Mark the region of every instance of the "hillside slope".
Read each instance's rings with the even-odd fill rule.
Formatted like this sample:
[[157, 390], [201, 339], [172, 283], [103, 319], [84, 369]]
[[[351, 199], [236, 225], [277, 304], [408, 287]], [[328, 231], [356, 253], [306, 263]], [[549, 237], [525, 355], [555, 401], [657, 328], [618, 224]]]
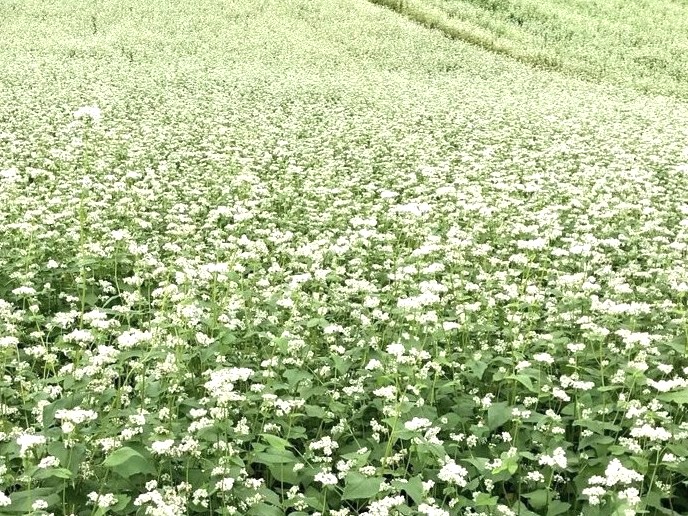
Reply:
[[439, 30], [453, 38], [465, 41], [540, 68], [555, 70], [589, 80], [633, 87], [640, 91], [688, 99], [688, 3], [669, 0], [615, 0], [599, 2], [592, 0], [550, 0], [546, 1], [520, 0], [369, 0], [374, 3], [388, 7], [427, 27]]

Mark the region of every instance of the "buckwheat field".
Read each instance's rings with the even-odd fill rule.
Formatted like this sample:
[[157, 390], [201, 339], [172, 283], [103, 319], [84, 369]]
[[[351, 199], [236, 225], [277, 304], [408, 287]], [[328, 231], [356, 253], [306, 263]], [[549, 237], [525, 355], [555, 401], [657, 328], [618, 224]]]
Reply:
[[673, 81], [663, 97], [615, 80], [586, 82], [571, 74], [543, 70], [452, 38], [366, 0], [3, 0], [0, 11], [0, 515], [160, 515], [346, 516], [427, 515], [611, 516], [688, 515], [688, 104]]

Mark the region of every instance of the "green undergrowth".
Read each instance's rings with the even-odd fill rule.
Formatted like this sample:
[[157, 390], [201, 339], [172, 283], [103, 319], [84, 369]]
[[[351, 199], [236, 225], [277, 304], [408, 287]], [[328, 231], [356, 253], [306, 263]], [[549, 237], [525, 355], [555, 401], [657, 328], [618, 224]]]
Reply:
[[390, 8], [429, 28], [436, 29], [449, 36], [516, 59], [524, 63], [546, 69], [555, 70], [588, 79], [633, 87], [645, 92], [688, 98], [688, 4], [669, 0], [650, 1], [640, 0], [627, 1], [555, 0], [542, 1], [523, 0], [368, 0], [373, 3]]

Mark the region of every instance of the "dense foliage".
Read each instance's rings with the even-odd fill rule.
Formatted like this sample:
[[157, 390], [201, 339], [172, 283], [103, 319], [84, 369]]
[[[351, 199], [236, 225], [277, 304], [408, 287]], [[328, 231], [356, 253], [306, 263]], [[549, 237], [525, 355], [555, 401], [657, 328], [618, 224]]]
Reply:
[[348, 0], [101, 1], [92, 5], [77, 1], [10, 0], [0, 5], [8, 43], [0, 48], [0, 452], [0, 515], [188, 514], [321, 515], [611, 515], [687, 513], [688, 361], [688, 108], [684, 103], [543, 72], [443, 37], [367, 2]]

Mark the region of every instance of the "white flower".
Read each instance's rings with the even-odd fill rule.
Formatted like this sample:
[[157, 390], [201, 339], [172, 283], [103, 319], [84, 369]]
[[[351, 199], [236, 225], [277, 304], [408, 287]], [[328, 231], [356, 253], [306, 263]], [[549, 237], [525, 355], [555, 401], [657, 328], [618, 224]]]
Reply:
[[71, 332], [65, 335], [64, 335], [63, 339], [65, 342], [90, 343], [94, 341], [95, 339], [94, 335], [92, 334], [90, 330], [80, 329], [76, 329]]
[[225, 405], [230, 401], [239, 401], [244, 399], [241, 394], [234, 392], [234, 383], [238, 381], [244, 381], [249, 379], [254, 374], [253, 370], [246, 368], [228, 368], [210, 372], [210, 380], [203, 385], [210, 393], [213, 397], [217, 398], [219, 405]]
[[374, 395], [391, 401], [396, 398], [396, 386], [386, 386], [377, 389], [373, 391]]
[[640, 503], [641, 499], [639, 495], [639, 489], [632, 487], [626, 489], [619, 492], [618, 495], [619, 499], [625, 500], [631, 505], [636, 505]]
[[539, 464], [554, 467], [556, 466], [564, 470], [567, 466], [567, 461], [566, 454], [564, 449], [558, 446], [553, 452], [551, 456], [547, 455], [542, 455], [539, 459]]
[[519, 361], [515, 366], [515, 370], [517, 371], [521, 371], [519, 370], [524, 369], [529, 367], [532, 365], [531, 362], [527, 361], [523, 360], [525, 361]]
[[328, 436], [324, 436], [318, 441], [311, 442], [309, 445], [309, 450], [314, 451], [318, 450], [322, 450], [323, 454], [330, 457], [335, 449], [339, 448], [339, 444]]
[[498, 513], [504, 516], [516, 516], [516, 513], [509, 508], [508, 506], [504, 505], [498, 505], [497, 508]]
[[688, 386], [688, 380], [683, 378], [677, 377], [670, 380], [662, 380], [656, 381], [651, 379], [647, 379], [647, 384], [655, 389], [660, 392], [668, 392], [675, 389]]
[[449, 512], [439, 508], [434, 505], [430, 505], [426, 503], [423, 503], [418, 506], [418, 512], [427, 516], [449, 516]]
[[369, 477], [375, 475], [377, 471], [377, 467], [370, 465], [366, 465], [368, 466], [364, 466], [360, 467], [358, 471], [362, 474]]
[[630, 433], [632, 437], [639, 438], [643, 437], [647, 438], [651, 441], [666, 441], [671, 440], [672, 436], [671, 432], [661, 427], [654, 427], [646, 423], [639, 427], [632, 428]]
[[388, 190], [384, 190], [380, 192], [380, 197], [384, 199], [391, 199], [397, 197], [399, 194], [397, 192]]
[[379, 500], [371, 502], [368, 506], [368, 511], [361, 513], [361, 516], [385, 516], [390, 514], [391, 509], [402, 504], [406, 501], [404, 496], [400, 495], [388, 496]]
[[103, 508], [107, 508], [112, 506], [117, 503], [117, 499], [115, 495], [111, 493], [100, 495], [94, 491], [88, 494], [87, 496], [91, 503], [96, 503], [98, 507]]
[[459, 485], [461, 488], [467, 485], [466, 475], [468, 475], [468, 471], [460, 465], [456, 464], [454, 460], [448, 457], [445, 457], [444, 463], [438, 475], [439, 479], [449, 483]]
[[40, 469], [44, 469], [54, 467], [59, 467], [60, 463], [59, 461], [60, 460], [55, 457], [50, 455], [43, 458], [40, 462], [37, 467]]
[[21, 175], [19, 169], [13, 167], [4, 170], [0, 170], [0, 179], [7, 183], [15, 183], [20, 181]]
[[33, 502], [31, 508], [35, 511], [46, 509], [49, 505], [47, 501], [42, 499], [38, 499]]
[[[635, 481], [640, 482], [644, 480], [644, 476], [641, 474], [633, 470], [625, 468], [620, 461], [621, 460], [614, 458], [608, 465], [605, 471], [605, 484], [610, 487], [620, 484], [629, 484]], [[591, 482], [592, 478], [588, 481]]]
[[606, 494], [606, 490], [600, 486], [592, 486], [594, 487], [589, 487], [582, 490], [582, 494], [588, 497], [588, 501], [590, 505], [596, 506], [600, 504], [601, 498]]
[[231, 491], [235, 483], [235, 479], [230, 477], [225, 477], [217, 482], [216, 485], [217, 489], [221, 491], [226, 492]]
[[537, 238], [532, 240], [520, 240], [516, 242], [517, 248], [524, 250], [539, 250], [543, 249], [547, 246], [548, 242], [545, 238]]
[[379, 360], [375, 359], [371, 359], [368, 363], [365, 368], [367, 370], [375, 370], [380, 369], [383, 367], [381, 362]]
[[321, 471], [315, 475], [314, 480], [321, 483], [323, 486], [336, 485], [338, 481], [337, 477], [333, 474], [329, 472]]
[[101, 111], [98, 107], [94, 106], [82, 106], [76, 110], [73, 114], [74, 118], [77, 119], [87, 118], [95, 122], [100, 121], [101, 117]]
[[86, 421], [92, 421], [98, 418], [98, 414], [92, 410], [81, 409], [77, 407], [73, 409], [60, 409], [55, 412], [55, 418], [76, 424], [80, 424]]
[[556, 398], [560, 399], [564, 401], [570, 401], [570, 397], [568, 395], [563, 389], [556, 387], [552, 389], [552, 396]]
[[424, 428], [430, 427], [432, 423], [428, 418], [422, 418], [414, 417], [413, 419], [404, 423], [404, 427], [408, 430], [415, 431], [420, 430]]
[[541, 472], [537, 471], [532, 471], [527, 474], [527, 478], [529, 481], [536, 482], [543, 482], [544, 480], [544, 476]]
[[16, 295], [17, 296], [33, 296], [37, 293], [35, 289], [31, 287], [26, 286], [22, 286], [12, 290], [12, 294]]
[[13, 336], [3, 336], [5, 337], [0, 337], [0, 349], [13, 347], [19, 344], [19, 339]]
[[153, 337], [152, 333], [147, 331], [145, 332], [136, 329], [132, 329], [124, 332], [117, 337], [117, 342], [121, 348], [126, 349], [132, 348], [141, 342], [146, 342], [151, 341]]
[[553, 364], [554, 362], [554, 358], [548, 353], [538, 353], [533, 356], [533, 360], [537, 361], [535, 362], [540, 362], [548, 364]]
[[159, 441], [154, 441], [150, 446], [151, 452], [156, 455], [162, 455], [169, 454], [173, 447], [175, 442], [172, 438], [167, 440]]
[[32, 448], [46, 443], [46, 439], [43, 435], [29, 434], [23, 434], [16, 438], [17, 443], [20, 447], [20, 457], [26, 457], [27, 452]]
[[670, 453], [665, 453], [662, 458], [662, 461], [665, 462], [669, 463], [673, 463], [678, 461], [678, 459], [674, 454]]
[[402, 344], [398, 343], [392, 343], [394, 344], [389, 344], [386, 348], [386, 352], [389, 354], [396, 356], [397, 358], [404, 355], [406, 351], [404, 346]]

